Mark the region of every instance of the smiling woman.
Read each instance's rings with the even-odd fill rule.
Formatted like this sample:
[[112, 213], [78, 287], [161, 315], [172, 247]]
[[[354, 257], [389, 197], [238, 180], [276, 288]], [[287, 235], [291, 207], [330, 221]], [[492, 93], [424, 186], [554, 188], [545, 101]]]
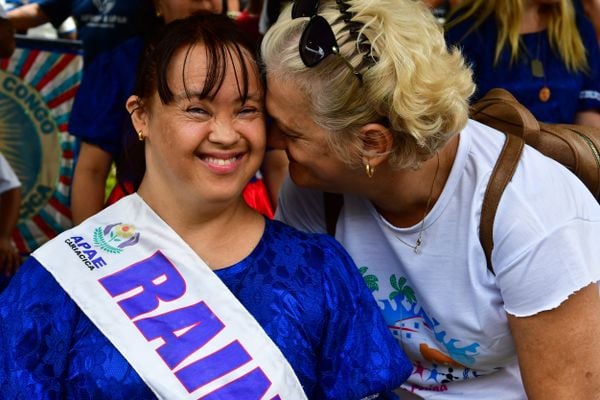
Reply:
[[405, 380], [411, 368], [401, 348], [397, 346], [356, 266], [342, 247], [329, 236], [303, 233], [260, 214], [245, 203], [242, 190], [261, 163], [266, 140], [262, 84], [252, 48], [241, 31], [225, 16], [205, 15], [172, 22], [145, 55], [136, 88], [126, 103], [145, 154], [146, 164], [138, 193], [124, 198], [37, 250], [19, 271], [3, 294], [0, 310], [0, 377], [6, 398], [46, 398], [50, 396], [103, 399], [252, 399], [257, 398], [356, 400], [391, 391]]
[[[145, 140], [146, 173], [139, 189], [140, 194], [151, 192], [159, 193], [166, 190], [188, 211], [197, 210], [193, 215], [200, 216], [209, 210], [222, 211], [222, 204], [240, 200], [241, 191], [260, 166], [265, 149], [265, 122], [263, 110], [263, 95], [257, 68], [248, 49], [239, 46], [231, 48], [217, 42], [203, 38], [203, 45], [174, 48], [186, 38], [174, 37], [172, 47], [165, 50], [173, 56], [167, 65], [164, 59], [144, 64], [141, 71], [142, 78], [135, 95], [130, 97], [127, 103], [135, 129]], [[154, 76], [158, 74], [157, 80], [143, 80], [145, 76]], [[259, 232], [245, 232], [250, 236], [260, 237]], [[198, 197], [190, 195], [190, 190], [197, 191]], [[181, 32], [181, 35], [191, 35], [195, 32]], [[153, 88], [154, 84], [158, 87], [158, 92]], [[180, 212], [183, 207], [172, 211]], [[247, 249], [237, 248], [248, 253]]]

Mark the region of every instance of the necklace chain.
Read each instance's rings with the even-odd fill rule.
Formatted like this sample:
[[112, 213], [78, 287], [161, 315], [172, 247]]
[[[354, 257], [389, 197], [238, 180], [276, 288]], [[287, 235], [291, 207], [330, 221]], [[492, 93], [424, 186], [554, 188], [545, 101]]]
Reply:
[[537, 33], [537, 46], [535, 59], [524, 42], [525, 41], [521, 41], [521, 47], [524, 51], [531, 68], [531, 73], [534, 78], [543, 79], [543, 84], [538, 93], [538, 97], [541, 102], [547, 102], [551, 96], [551, 91], [547, 84], [547, 78], [544, 69], [544, 63], [541, 58], [542, 56], [546, 59], [546, 54], [542, 55], [542, 48], [546, 49], [542, 38], [544, 34], [543, 31]]
[[414, 245], [407, 242], [402, 239], [396, 234], [395, 236], [400, 242], [408, 247], [412, 248], [415, 254], [418, 254], [421, 246], [423, 242], [422, 237], [424, 229], [425, 222], [425, 218], [429, 210], [430, 205], [432, 200], [433, 194], [434, 189], [440, 167], [440, 161], [438, 152], [436, 152], [437, 164], [435, 173], [432, 182], [430, 190], [428, 199], [426, 205], [417, 239]]

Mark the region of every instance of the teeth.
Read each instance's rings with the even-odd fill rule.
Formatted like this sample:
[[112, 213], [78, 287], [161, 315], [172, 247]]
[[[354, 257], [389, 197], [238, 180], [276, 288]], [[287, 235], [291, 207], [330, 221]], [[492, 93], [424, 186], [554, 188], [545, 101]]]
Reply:
[[237, 157], [233, 157], [228, 159], [224, 159], [209, 157], [208, 157], [204, 159], [206, 162], [217, 165], [222, 166], [228, 165], [234, 163]]

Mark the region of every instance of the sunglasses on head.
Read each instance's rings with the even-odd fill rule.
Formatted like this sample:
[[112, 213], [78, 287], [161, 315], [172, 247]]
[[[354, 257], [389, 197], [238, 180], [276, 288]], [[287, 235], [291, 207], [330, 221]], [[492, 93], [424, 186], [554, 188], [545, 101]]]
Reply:
[[317, 14], [319, 4], [319, 0], [296, 0], [293, 5], [291, 15], [293, 19], [304, 17], [309, 17], [310, 19], [301, 36], [299, 43], [299, 50], [300, 56], [304, 64], [310, 68], [316, 66], [327, 57], [332, 54], [338, 56], [351, 70], [354, 76], [362, 83], [362, 75], [353, 67], [351, 63], [340, 54], [339, 46], [336, 40], [335, 35], [330, 25], [325, 18]]

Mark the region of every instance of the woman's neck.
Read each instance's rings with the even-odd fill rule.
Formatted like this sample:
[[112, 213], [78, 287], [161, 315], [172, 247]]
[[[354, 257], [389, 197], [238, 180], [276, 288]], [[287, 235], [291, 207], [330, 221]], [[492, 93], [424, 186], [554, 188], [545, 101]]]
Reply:
[[524, 7], [521, 21], [520, 30], [520, 34], [523, 34], [539, 32], [547, 29], [548, 17], [545, 7], [542, 6], [534, 2], [528, 1]]
[[216, 206], [209, 208], [200, 205], [199, 201], [190, 203], [185, 199], [177, 199], [174, 195], [166, 196], [158, 194], [152, 189], [152, 185], [145, 185], [143, 181], [137, 193], [155, 213], [160, 216], [213, 270], [224, 268], [233, 265], [248, 256], [260, 240], [264, 231], [264, 217], [247, 205], [241, 196], [238, 200], [228, 205]]
[[[456, 135], [435, 155], [424, 163], [419, 170], [390, 171], [382, 178], [385, 184], [381, 191], [372, 191], [376, 194], [369, 198], [380, 214], [389, 222], [398, 227], [410, 227], [422, 220], [427, 213], [432, 209], [442, 192], [444, 188], [454, 162], [460, 138]], [[390, 180], [398, 184], [389, 185]]]

